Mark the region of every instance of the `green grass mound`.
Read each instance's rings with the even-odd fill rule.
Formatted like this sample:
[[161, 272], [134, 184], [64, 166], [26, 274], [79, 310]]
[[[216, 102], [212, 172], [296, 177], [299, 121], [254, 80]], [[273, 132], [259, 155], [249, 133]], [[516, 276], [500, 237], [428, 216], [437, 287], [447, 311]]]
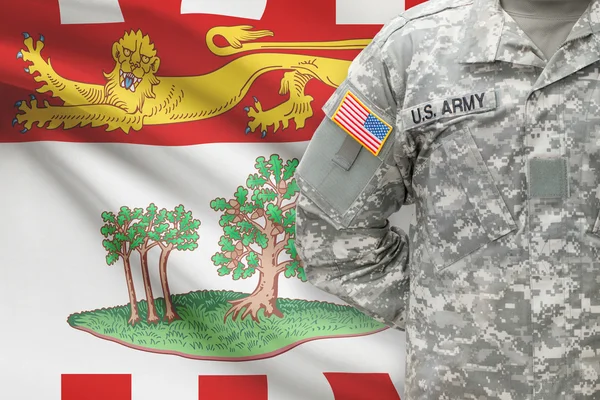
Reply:
[[[300, 343], [317, 338], [362, 335], [383, 330], [385, 326], [361, 313], [352, 307], [323, 302], [292, 299], [278, 299], [277, 304], [284, 318], [274, 316], [266, 318], [260, 310], [258, 324], [249, 317], [233, 321], [229, 315], [226, 323], [223, 318], [231, 306], [227, 301], [243, 298], [249, 294], [227, 291], [198, 291], [173, 296], [173, 303], [181, 319], [170, 323], [149, 324], [145, 321], [147, 310], [147, 301], [138, 302], [139, 312], [142, 321], [134, 326], [127, 324], [131, 310], [128, 305], [73, 314], [67, 320], [72, 327], [89, 332], [97, 336], [142, 350], [172, 354], [201, 359], [257, 359], [272, 356], [287, 350]], [[161, 319], [164, 315], [164, 299], [160, 298], [155, 301], [158, 315]]]

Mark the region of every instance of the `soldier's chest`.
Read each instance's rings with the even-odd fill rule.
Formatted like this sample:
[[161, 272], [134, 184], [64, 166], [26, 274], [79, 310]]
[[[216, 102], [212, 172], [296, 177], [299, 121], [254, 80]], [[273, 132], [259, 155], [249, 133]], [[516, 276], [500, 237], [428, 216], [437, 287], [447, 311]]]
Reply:
[[[596, 175], [590, 179], [600, 179], [600, 62], [597, 62], [545, 87], [536, 90], [532, 90], [541, 70], [535, 67], [498, 63], [465, 66], [435, 72], [431, 70], [409, 76], [403, 110], [399, 111], [398, 119], [407, 135], [406, 139], [415, 147], [419, 159], [417, 164], [427, 161], [434, 152], [441, 147], [447, 147], [445, 140], [467, 130], [477, 152], [492, 174], [499, 176], [519, 158], [543, 158], [562, 157], [569, 172], [575, 173], [583, 168], [596, 171]], [[569, 176], [574, 180], [582, 177]]]
[[529, 66], [519, 66], [506, 63], [494, 63], [486, 65], [470, 65], [461, 70], [429, 71], [409, 77], [404, 107], [398, 116], [405, 132], [405, 144], [414, 148], [417, 155], [413, 171], [413, 186], [417, 199], [417, 218], [426, 229], [432, 258], [437, 268], [441, 270], [521, 226], [520, 214], [527, 204], [547, 204], [549, 215], [557, 215], [571, 203], [584, 214], [588, 225], [592, 226], [600, 208], [600, 98], [599, 63], [593, 64], [538, 90], [531, 90], [542, 70]]

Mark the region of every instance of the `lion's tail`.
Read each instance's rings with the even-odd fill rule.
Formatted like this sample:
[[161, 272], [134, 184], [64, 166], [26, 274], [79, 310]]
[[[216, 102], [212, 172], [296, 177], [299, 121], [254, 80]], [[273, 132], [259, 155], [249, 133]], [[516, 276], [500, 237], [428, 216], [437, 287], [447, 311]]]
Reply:
[[[219, 56], [227, 56], [249, 51], [264, 49], [328, 50], [359, 50], [365, 48], [371, 41], [371, 39], [354, 39], [334, 41], [312, 42], [273, 42], [245, 43], [269, 36], [273, 36], [273, 32], [268, 30], [262, 30], [252, 31], [253, 27], [248, 25], [227, 27], [223, 26], [211, 28], [207, 33], [206, 38], [206, 44], [212, 53]], [[221, 47], [215, 44], [214, 39], [218, 36], [223, 37], [229, 45]]]

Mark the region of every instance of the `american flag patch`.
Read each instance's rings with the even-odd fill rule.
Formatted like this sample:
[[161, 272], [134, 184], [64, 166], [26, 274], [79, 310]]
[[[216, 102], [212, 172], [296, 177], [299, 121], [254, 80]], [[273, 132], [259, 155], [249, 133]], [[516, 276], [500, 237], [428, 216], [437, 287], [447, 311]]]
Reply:
[[392, 126], [387, 123], [375, 114], [359, 100], [349, 90], [344, 96], [340, 105], [332, 117], [332, 120], [372, 153], [376, 156], [378, 155], [389, 134], [392, 130]]

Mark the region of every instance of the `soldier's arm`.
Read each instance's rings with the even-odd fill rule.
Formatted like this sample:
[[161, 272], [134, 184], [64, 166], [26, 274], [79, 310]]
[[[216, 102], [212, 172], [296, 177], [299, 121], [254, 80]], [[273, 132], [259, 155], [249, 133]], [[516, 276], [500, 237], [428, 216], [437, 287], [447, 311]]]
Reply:
[[[409, 191], [412, 160], [402, 137], [402, 128], [395, 121], [404, 89], [398, 72], [394, 70], [380, 41], [374, 40], [352, 63], [347, 78], [325, 105], [324, 110], [327, 115], [315, 133], [300, 163], [296, 175], [301, 191], [297, 206], [296, 245], [304, 266], [309, 282], [351, 304], [363, 312], [393, 327], [403, 328], [406, 302], [409, 290], [408, 251], [409, 245], [406, 233], [388, 223], [388, 217], [402, 206], [413, 201]], [[373, 113], [391, 125], [392, 130], [376, 157], [332, 120], [346, 92], [351, 92]]]

